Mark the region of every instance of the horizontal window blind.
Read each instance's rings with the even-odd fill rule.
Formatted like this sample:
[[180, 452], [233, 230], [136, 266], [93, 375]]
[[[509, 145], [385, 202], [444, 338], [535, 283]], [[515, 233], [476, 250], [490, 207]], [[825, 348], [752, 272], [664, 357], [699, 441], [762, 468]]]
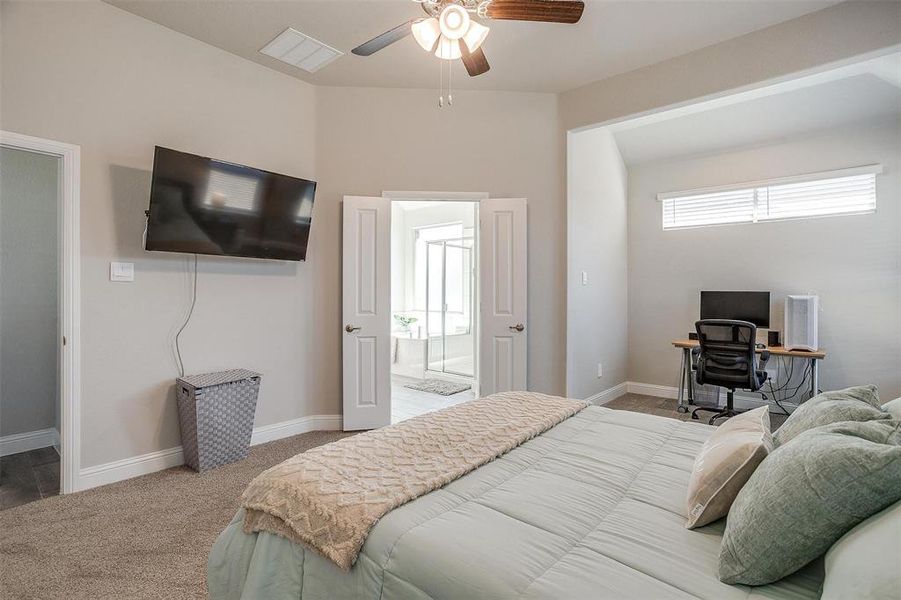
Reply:
[[661, 194], [663, 230], [723, 224], [745, 223], [822, 216], [874, 212], [876, 207], [876, 175], [882, 170], [877, 165], [805, 176], [703, 190], [678, 193]]
[[752, 222], [754, 218], [754, 206], [755, 202], [753, 189], [743, 189], [723, 192], [685, 196], [664, 200], [663, 207], [663, 223], [664, 229], [680, 227], [691, 227], [707, 225], [729, 223]]
[[875, 211], [876, 203], [875, 173], [800, 183], [768, 186], [758, 190], [758, 219], [765, 220], [852, 213], [869, 212]]

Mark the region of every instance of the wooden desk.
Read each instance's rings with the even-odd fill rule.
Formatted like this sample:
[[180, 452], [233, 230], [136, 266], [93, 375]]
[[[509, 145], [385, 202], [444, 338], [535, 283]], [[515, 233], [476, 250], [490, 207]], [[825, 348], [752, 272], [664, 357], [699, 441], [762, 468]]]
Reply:
[[[673, 346], [682, 350], [682, 360], [680, 382], [678, 393], [678, 404], [677, 411], [682, 412], [688, 412], [688, 406], [694, 404], [693, 397], [691, 350], [699, 346], [699, 341], [690, 339], [678, 339], [671, 342]], [[771, 355], [789, 357], [793, 360], [797, 358], [809, 360], [811, 376], [810, 398], [818, 394], [818, 361], [825, 359], [826, 353], [822, 350], [813, 351], [795, 350], [788, 350], [781, 346], [772, 346], [764, 348], [757, 348], [756, 353], [761, 353], [765, 350], [769, 351]], [[685, 392], [687, 388], [687, 402], [685, 402]]]

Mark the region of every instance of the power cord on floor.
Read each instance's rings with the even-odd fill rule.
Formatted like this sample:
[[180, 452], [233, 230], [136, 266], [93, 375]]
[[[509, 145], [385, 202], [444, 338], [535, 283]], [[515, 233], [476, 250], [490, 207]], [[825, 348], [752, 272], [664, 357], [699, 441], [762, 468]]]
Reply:
[[[761, 392], [762, 399], [773, 402], [784, 414], [788, 415], [789, 411], [784, 407], [782, 403], [795, 399], [801, 389], [806, 385], [811, 374], [811, 369], [809, 364], [802, 373], [800, 382], [792, 387], [792, 381], [794, 370], [794, 361], [789, 361], [789, 367], [785, 367], [785, 359], [781, 357], [777, 365], [777, 372], [776, 379], [779, 379], [780, 365], [782, 372], [787, 371], [787, 375], [783, 383], [777, 387], [773, 387], [772, 380], [768, 380], [767, 383], [769, 394]], [[783, 392], [781, 400], [779, 397], [779, 392]]]
[[181, 355], [179, 343], [179, 338], [181, 334], [187, 326], [193, 314], [194, 308], [196, 304], [197, 294], [198, 266], [198, 259], [197, 254], [193, 254], [193, 274], [192, 297], [190, 307], [185, 319], [175, 335], [174, 342], [175, 353], [178, 366], [179, 377], [183, 377], [185, 373], [183, 360]]

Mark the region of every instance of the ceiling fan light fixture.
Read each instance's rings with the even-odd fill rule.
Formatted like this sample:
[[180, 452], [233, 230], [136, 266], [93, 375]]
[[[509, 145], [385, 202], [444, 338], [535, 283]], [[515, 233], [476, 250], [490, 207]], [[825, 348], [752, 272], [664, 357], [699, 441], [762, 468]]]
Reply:
[[434, 17], [415, 22], [411, 27], [414, 38], [417, 42], [425, 51], [430, 52], [434, 49], [438, 40], [441, 35], [438, 19]]
[[439, 39], [437, 48], [435, 52], [435, 56], [444, 60], [454, 60], [462, 58], [462, 52], [460, 49], [458, 40], [450, 39], [443, 35]]
[[466, 9], [462, 6], [458, 4], [449, 4], [443, 9], [438, 18], [441, 33], [450, 40], [459, 40], [466, 34], [470, 27], [471, 21], [470, 17]]
[[490, 28], [472, 20], [469, 29], [464, 36], [463, 40], [470, 52], [475, 52], [480, 47], [487, 37], [490, 30]]

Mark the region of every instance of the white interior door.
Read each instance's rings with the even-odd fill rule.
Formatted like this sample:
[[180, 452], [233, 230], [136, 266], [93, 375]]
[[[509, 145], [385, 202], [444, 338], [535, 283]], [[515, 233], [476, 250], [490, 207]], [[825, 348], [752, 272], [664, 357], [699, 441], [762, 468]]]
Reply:
[[480, 202], [480, 332], [479, 374], [481, 396], [504, 391], [527, 389], [527, 199], [487, 199]]
[[371, 429], [388, 425], [391, 419], [390, 394], [390, 220], [391, 202], [389, 198], [345, 196], [343, 206], [343, 423], [345, 430]]

